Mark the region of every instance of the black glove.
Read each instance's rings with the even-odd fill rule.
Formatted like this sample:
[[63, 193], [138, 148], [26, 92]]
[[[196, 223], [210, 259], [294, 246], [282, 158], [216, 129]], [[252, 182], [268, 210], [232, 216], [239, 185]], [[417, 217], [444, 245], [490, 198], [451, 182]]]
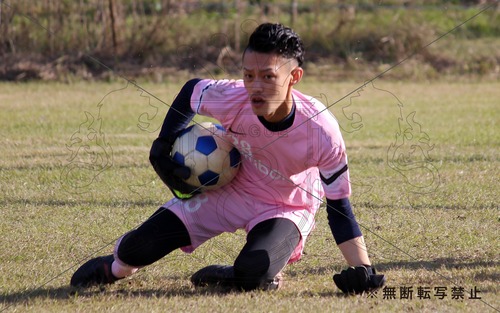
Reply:
[[174, 195], [176, 197], [180, 199], [187, 199], [201, 192], [199, 188], [189, 185], [183, 180], [189, 178], [191, 172], [189, 168], [179, 164], [173, 160], [170, 154], [172, 149], [173, 142], [170, 141], [164, 138], [157, 138], [153, 143], [150, 152], [150, 161], [154, 169], [163, 182], [167, 185]]
[[379, 288], [384, 285], [386, 280], [384, 275], [377, 275], [375, 269], [370, 266], [357, 266], [355, 267], [350, 267], [333, 276], [333, 279], [338, 288], [343, 292], [347, 294], [360, 294], [364, 292], [371, 291]]

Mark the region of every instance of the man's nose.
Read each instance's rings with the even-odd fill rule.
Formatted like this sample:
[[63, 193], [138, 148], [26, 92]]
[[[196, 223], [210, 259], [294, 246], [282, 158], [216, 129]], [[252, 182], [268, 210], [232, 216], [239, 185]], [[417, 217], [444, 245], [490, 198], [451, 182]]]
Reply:
[[252, 91], [255, 93], [262, 93], [264, 91], [263, 82], [259, 79], [255, 79], [252, 85]]

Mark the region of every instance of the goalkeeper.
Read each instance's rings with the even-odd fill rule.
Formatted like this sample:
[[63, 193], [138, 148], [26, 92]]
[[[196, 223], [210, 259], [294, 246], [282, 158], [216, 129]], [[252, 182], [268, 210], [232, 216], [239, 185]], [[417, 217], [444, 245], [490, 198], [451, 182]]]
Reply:
[[[303, 76], [304, 47], [302, 41], [294, 31], [280, 24], [265, 23], [257, 27], [250, 37], [242, 58], [243, 80], [192, 79], [184, 85], [167, 114], [158, 138], [152, 144], [150, 160], [157, 174], [176, 196], [161, 207], [139, 227], [123, 235], [116, 243], [113, 254], [88, 260], [73, 275], [70, 285], [84, 287], [102, 284], [109, 284], [161, 259], [176, 249], [191, 252], [206, 241], [222, 233], [244, 229], [247, 233], [246, 241], [233, 265], [209, 265], [192, 275], [191, 280], [195, 286], [214, 284], [244, 290], [271, 290], [279, 288], [283, 282], [281, 272], [287, 264], [299, 260], [308, 236], [314, 227], [315, 215], [325, 196], [328, 220], [334, 238], [348, 265], [346, 269], [332, 276], [335, 283], [344, 293], [360, 293], [380, 288], [385, 282], [384, 275], [376, 274], [369, 258], [363, 237], [350, 205], [349, 197], [351, 190], [345, 145], [337, 121], [324, 105], [314, 98], [303, 94], [294, 88]], [[218, 189], [201, 193], [182, 181], [190, 175], [189, 169], [175, 163], [169, 155], [177, 133], [187, 126], [196, 113], [214, 118], [227, 129], [229, 137], [242, 155], [242, 161], [238, 175], [228, 184]]]

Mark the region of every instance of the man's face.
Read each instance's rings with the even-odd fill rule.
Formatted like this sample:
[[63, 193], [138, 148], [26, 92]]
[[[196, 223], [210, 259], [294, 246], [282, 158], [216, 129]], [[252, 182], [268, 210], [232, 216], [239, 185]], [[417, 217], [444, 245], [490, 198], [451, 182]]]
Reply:
[[253, 112], [257, 115], [262, 116], [267, 120], [271, 122], [276, 122], [281, 120], [289, 114], [292, 105], [291, 98], [291, 90], [294, 82], [292, 73], [298, 68], [295, 60], [287, 59], [273, 53], [261, 53], [248, 50], [243, 57], [243, 78], [245, 87], [249, 95]]

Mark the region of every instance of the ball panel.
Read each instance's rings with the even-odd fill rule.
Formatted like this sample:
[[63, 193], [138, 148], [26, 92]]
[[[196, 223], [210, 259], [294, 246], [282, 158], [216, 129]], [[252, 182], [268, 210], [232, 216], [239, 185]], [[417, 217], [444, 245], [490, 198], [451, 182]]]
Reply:
[[176, 151], [173, 156], [172, 159], [178, 163], [182, 165], [185, 165], [185, 159], [184, 155], [180, 153], [177, 151]]
[[195, 146], [196, 151], [200, 152], [205, 155], [209, 155], [217, 149], [217, 144], [215, 138], [211, 136], [202, 136], [197, 139], [196, 144], [196, 148]]
[[209, 161], [207, 163], [207, 168], [214, 171], [219, 172], [223, 171], [225, 167], [228, 167], [228, 164], [225, 164], [225, 159], [227, 158], [227, 154], [224, 150], [217, 149], [208, 156]]
[[178, 152], [186, 156], [193, 150], [194, 150], [194, 146], [196, 141], [197, 136], [194, 136], [193, 132], [186, 132], [188, 133], [184, 133], [181, 137], [178, 137], [174, 143], [172, 150], [172, 153], [177, 152]]
[[230, 152], [229, 153], [230, 163], [230, 167], [235, 168], [239, 166], [241, 158], [241, 156], [239, 152], [236, 148], [232, 148]]
[[[192, 160], [190, 166], [191, 172], [191, 176], [196, 177], [200, 174], [207, 170], [207, 166], [208, 162], [207, 156], [198, 152], [198, 151], [194, 150], [190, 155], [190, 159]], [[196, 184], [199, 185], [199, 183]]]
[[198, 178], [200, 182], [203, 186], [213, 186], [217, 184], [219, 180], [219, 174], [211, 171], [209, 170], [205, 171], [205, 172], [198, 176]]

